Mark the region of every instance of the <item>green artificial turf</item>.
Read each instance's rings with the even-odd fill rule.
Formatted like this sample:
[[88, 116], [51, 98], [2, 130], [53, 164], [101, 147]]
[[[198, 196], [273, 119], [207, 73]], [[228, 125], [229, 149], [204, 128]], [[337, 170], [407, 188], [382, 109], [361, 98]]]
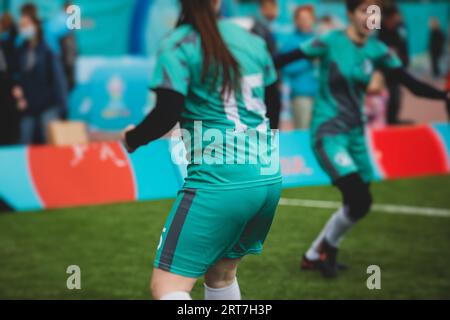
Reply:
[[[416, 216], [373, 212], [350, 232], [342, 244], [339, 259], [352, 267], [334, 280], [324, 280], [318, 273], [301, 271], [299, 267], [300, 258], [332, 212], [328, 209], [279, 206], [275, 220], [262, 255], [246, 257], [240, 266], [238, 276], [243, 298], [248, 299], [450, 299], [450, 217]], [[163, 224], [173, 200], [164, 200], [53, 210], [41, 212], [0, 214], [0, 299], [150, 299], [148, 287], [154, 254]], [[376, 203], [441, 208], [450, 209], [450, 176], [444, 176], [375, 183], [372, 188]], [[309, 187], [284, 190], [283, 198], [339, 201], [340, 195], [333, 187]], [[81, 269], [81, 290], [68, 290], [66, 286], [67, 275], [66, 270], [69, 265], [78, 265]], [[368, 276], [366, 270], [369, 265], [378, 265], [381, 269], [381, 290], [368, 290], [366, 284]], [[198, 300], [203, 298], [202, 279], [193, 290], [193, 297]]]

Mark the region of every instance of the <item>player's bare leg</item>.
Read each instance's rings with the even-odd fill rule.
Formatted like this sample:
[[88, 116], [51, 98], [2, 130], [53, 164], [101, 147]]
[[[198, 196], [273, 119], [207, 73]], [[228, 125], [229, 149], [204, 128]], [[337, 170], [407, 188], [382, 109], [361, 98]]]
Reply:
[[191, 300], [190, 293], [197, 280], [196, 278], [190, 278], [175, 274], [157, 268], [153, 268], [153, 272], [150, 287], [152, 295], [155, 300]]
[[236, 276], [238, 265], [241, 259], [222, 259], [215, 265], [209, 268], [205, 276], [205, 300], [240, 300], [241, 296], [239, 287]]

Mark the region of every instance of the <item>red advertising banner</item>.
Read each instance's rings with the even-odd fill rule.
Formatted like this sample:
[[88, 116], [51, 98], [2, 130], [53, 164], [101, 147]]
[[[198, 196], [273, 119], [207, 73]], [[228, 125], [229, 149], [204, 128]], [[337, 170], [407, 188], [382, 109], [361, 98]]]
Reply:
[[442, 174], [449, 173], [449, 166], [444, 147], [437, 133], [429, 126], [416, 126], [414, 127], [403, 127], [378, 130], [373, 130], [373, 152], [385, 179]]
[[127, 156], [119, 143], [96, 143], [88, 145], [82, 145], [67, 147], [28, 147], [28, 162], [34, 186], [45, 208], [50, 208], [94, 204], [108, 203], [120, 201], [130, 201], [136, 199], [133, 175]]

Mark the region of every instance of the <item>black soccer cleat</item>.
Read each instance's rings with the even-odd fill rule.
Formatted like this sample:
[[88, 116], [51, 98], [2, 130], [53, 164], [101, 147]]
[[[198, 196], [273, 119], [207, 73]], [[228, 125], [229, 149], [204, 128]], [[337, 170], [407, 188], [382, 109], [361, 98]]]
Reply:
[[322, 263], [320, 259], [315, 260], [311, 260], [306, 257], [306, 254], [304, 254], [302, 258], [301, 265], [301, 269], [304, 270], [311, 270], [309, 271], [321, 270], [321, 265]]
[[[305, 252], [302, 258], [301, 265], [300, 263], [301, 269], [301, 270], [308, 271], [321, 271], [325, 268], [323, 267], [324, 263], [321, 258], [314, 260], [308, 259]], [[343, 271], [349, 269], [347, 265], [339, 263], [336, 263], [337, 272], [338, 271]], [[329, 244], [326, 245], [330, 246]], [[324, 257], [324, 255], [321, 256]], [[326, 260], [325, 257], [324, 260]]]
[[320, 270], [324, 278], [333, 278], [337, 277], [338, 273], [338, 269], [337, 258], [338, 249], [330, 244], [324, 239], [321, 244], [320, 249], [320, 260], [321, 262], [320, 266]]

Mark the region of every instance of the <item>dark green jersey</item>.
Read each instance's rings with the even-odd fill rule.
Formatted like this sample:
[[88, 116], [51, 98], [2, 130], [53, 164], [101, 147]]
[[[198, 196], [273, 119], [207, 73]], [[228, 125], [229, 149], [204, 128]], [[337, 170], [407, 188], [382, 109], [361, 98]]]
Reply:
[[[275, 82], [277, 77], [272, 60], [264, 41], [231, 22], [221, 21], [218, 27], [227, 46], [239, 64], [242, 78], [240, 88], [224, 97], [221, 93], [222, 79], [220, 73], [216, 83], [213, 83], [214, 73], [207, 74], [206, 79], [202, 79], [203, 56], [200, 35], [189, 25], [183, 25], [175, 29], [163, 42], [159, 51], [155, 70], [151, 82], [151, 88], [164, 88], [176, 91], [186, 97], [186, 104], [182, 114], [181, 127], [190, 133], [191, 141], [186, 145], [191, 158], [185, 187], [196, 188], [235, 188], [266, 183], [272, 183], [280, 180], [279, 171], [261, 175], [261, 167], [268, 163], [258, 158], [261, 154], [255, 139], [249, 139], [244, 143], [238, 143], [231, 147], [225, 136], [226, 133], [235, 133], [244, 139], [247, 131], [255, 130], [267, 133], [269, 127], [264, 100], [265, 88]], [[227, 148], [234, 149], [233, 162], [226, 156], [232, 154]], [[246, 158], [246, 160], [237, 162], [237, 157]], [[216, 137], [223, 133], [222, 139]], [[255, 161], [248, 161], [250, 159], [259, 159]]]
[[308, 57], [320, 59], [320, 89], [315, 101], [312, 124], [313, 132], [321, 134], [336, 134], [348, 132], [353, 128], [362, 126], [365, 121], [363, 110], [366, 90], [375, 69], [386, 69], [402, 67], [401, 61], [388, 47], [374, 37], [370, 37], [364, 46], [357, 46], [347, 35], [345, 30], [335, 30], [310, 41], [302, 45], [301, 49]]

